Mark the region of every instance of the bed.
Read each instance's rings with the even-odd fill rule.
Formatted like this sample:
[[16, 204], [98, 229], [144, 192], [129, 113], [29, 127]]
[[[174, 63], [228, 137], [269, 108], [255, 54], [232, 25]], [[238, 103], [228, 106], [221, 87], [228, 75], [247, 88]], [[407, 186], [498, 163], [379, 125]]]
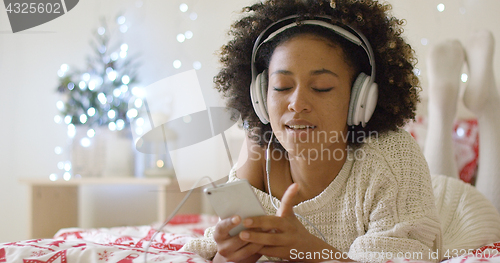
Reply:
[[[158, 225], [153, 225], [90, 229], [70, 228], [62, 229], [56, 233], [52, 239], [37, 239], [6, 243], [0, 244], [0, 262], [45, 263], [70, 263], [87, 262], [91, 263], [106, 262], [120, 263], [145, 262], [145, 250]], [[210, 262], [193, 253], [178, 251], [190, 239], [202, 236], [205, 229], [217, 223], [218, 218], [210, 215], [178, 215], [153, 239], [147, 253], [147, 262]], [[449, 263], [486, 262], [500, 262], [500, 241], [483, 246], [465, 256], [455, 257], [445, 261]], [[449, 250], [447, 255], [451, 256], [465, 252]], [[420, 262], [396, 259], [389, 262]]]

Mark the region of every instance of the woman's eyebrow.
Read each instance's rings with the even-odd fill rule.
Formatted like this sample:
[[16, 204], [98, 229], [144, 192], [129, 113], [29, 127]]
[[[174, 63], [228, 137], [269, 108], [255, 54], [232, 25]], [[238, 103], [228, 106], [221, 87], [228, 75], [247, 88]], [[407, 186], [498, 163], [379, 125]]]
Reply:
[[273, 72], [269, 75], [271, 76], [275, 74], [289, 75], [293, 75], [294, 74], [290, 71], [286, 70], [277, 70]]
[[[329, 74], [334, 76], [338, 77], [338, 74], [335, 73], [330, 70], [324, 68], [319, 70], [314, 70], [310, 71], [310, 74], [313, 75]], [[293, 75], [293, 72], [286, 70], [277, 70], [273, 72], [269, 75], [271, 76], [275, 74], [289, 75]]]
[[335, 76], [335, 77], [339, 77], [338, 74], [335, 73], [327, 69], [323, 69], [325, 68], [318, 70], [313, 70], [309, 73], [312, 75], [314, 75], [329, 74]]

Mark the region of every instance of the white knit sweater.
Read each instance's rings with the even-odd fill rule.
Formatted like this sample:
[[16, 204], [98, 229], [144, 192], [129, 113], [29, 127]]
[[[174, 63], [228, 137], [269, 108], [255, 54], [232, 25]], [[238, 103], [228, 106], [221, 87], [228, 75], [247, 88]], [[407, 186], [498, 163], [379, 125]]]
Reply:
[[500, 216], [495, 207], [474, 187], [460, 180], [440, 175], [432, 175], [432, 184], [434, 189], [435, 201], [439, 214], [443, 236], [443, 257], [455, 257], [469, 252], [487, 244], [500, 241]]
[[[357, 157], [352, 151], [348, 153], [348, 158], [337, 176], [324, 191], [317, 196], [295, 206], [294, 211], [313, 223], [323, 234], [331, 246], [343, 252], [348, 252], [349, 257], [353, 260], [365, 262], [381, 262], [398, 256], [408, 258], [436, 261], [442, 257], [432, 258], [431, 252], [438, 251], [441, 255], [441, 230], [434, 199], [428, 167], [419, 147], [413, 138], [405, 130], [383, 133], [377, 138], [371, 137], [366, 139], [364, 144], [357, 151]], [[192, 251], [208, 259], [212, 258], [218, 249], [213, 239], [213, 228], [208, 228], [204, 238], [192, 240], [183, 247], [182, 251]], [[256, 194], [268, 214], [275, 214], [276, 210], [271, 203], [268, 194], [254, 188]], [[311, 234], [319, 236], [313, 228], [306, 223], [302, 222]], [[229, 181], [238, 180], [233, 169], [229, 176]], [[273, 197], [279, 206], [280, 201]]]

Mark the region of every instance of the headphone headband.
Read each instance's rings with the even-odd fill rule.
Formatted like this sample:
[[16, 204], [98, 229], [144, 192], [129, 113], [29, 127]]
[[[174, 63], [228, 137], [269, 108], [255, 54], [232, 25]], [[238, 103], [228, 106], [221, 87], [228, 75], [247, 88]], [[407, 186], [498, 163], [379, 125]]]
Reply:
[[[331, 24], [327, 21], [331, 21], [331, 17], [325, 16], [315, 16], [311, 19], [297, 21], [297, 19], [302, 17], [298, 15], [291, 15], [293, 16], [288, 16], [275, 22], [270, 25], [259, 35], [254, 44], [252, 52], [251, 64], [252, 78], [253, 82], [258, 73], [255, 64], [256, 57], [259, 49], [263, 44], [268, 42], [273, 39], [277, 35], [288, 29], [302, 25], [315, 25], [330, 29], [347, 40], [363, 48], [367, 54], [371, 68], [371, 83], [375, 82], [376, 65], [373, 50], [367, 38], [360, 32], [348, 25], [343, 24], [344, 28], [338, 25]], [[261, 40], [265, 37], [265, 40]]]

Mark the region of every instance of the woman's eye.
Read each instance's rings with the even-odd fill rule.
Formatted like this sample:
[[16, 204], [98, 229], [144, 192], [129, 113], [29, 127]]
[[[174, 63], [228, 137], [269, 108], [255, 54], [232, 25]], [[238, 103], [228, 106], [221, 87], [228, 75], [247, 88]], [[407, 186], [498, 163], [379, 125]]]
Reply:
[[332, 87], [328, 88], [311, 88], [317, 92], [328, 92], [332, 90], [334, 88]]
[[289, 90], [292, 88], [290, 87], [273, 87], [273, 90], [278, 91], [284, 91]]

